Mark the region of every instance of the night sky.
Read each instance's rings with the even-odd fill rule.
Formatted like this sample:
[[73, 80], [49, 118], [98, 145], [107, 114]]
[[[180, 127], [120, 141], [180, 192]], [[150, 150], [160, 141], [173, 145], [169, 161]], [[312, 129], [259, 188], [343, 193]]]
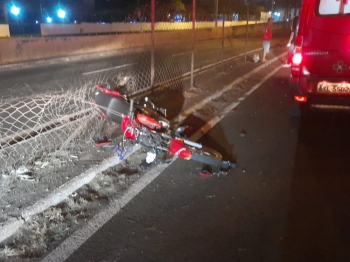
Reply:
[[[31, 21], [40, 20], [40, 17], [52, 16], [57, 10], [59, 4], [66, 10], [69, 18], [74, 20], [77, 18], [92, 15], [97, 12], [103, 13], [112, 11], [116, 13], [121, 17], [122, 17], [129, 13], [133, 13], [137, 5], [149, 4], [152, 0], [10, 0], [0, 0], [0, 7], [4, 7], [5, 3], [15, 3], [19, 5], [22, 11], [22, 21]], [[220, 13], [225, 5], [225, 11], [230, 10], [239, 11], [239, 6], [243, 6], [246, 0], [219, 0], [219, 11]], [[197, 7], [209, 13], [214, 13], [215, 5], [215, 0], [197, 0]], [[276, 3], [275, 8], [284, 7], [291, 5], [291, 7], [296, 7], [301, 0], [274, 0]], [[271, 6], [272, 0], [248, 0], [249, 4], [257, 6], [257, 5], [265, 7], [269, 10]], [[182, 0], [184, 4], [191, 5], [194, 0]], [[4, 21], [4, 12], [0, 12], [0, 23]], [[172, 0], [155, 0], [160, 3], [168, 3]]]
[[[17, 3], [33, 10], [38, 9], [40, 5], [52, 8], [60, 3], [68, 8], [79, 9], [84, 12], [92, 11], [92, 9], [101, 10], [119, 9], [120, 10], [137, 7], [137, 3], [141, 5], [146, 3], [150, 3], [151, 0], [28, 0], [15, 0], [11, 1], [5, 0], [0, 0], [0, 4], [3, 6], [4, 2], [12, 2]], [[232, 6], [238, 5], [246, 2], [246, 0], [219, 0], [219, 5]], [[272, 0], [248, 0], [249, 3], [253, 5], [271, 6]], [[197, 0], [197, 5], [202, 7], [206, 6], [209, 7], [214, 8], [215, 0]], [[276, 3], [276, 5], [288, 4], [295, 5], [296, 2], [300, 2], [300, 0], [274, 0]], [[193, 0], [181, 0], [186, 4], [192, 4]], [[161, 3], [171, 2], [171, 0], [155, 0]]]

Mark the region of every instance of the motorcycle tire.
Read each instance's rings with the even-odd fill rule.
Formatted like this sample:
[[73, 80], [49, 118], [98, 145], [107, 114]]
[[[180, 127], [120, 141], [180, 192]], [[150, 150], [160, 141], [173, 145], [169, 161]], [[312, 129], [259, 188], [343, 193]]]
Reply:
[[206, 147], [201, 147], [203, 148], [188, 148], [192, 151], [192, 155], [191, 160], [199, 162], [205, 164], [215, 166], [221, 166], [222, 164], [222, 155], [214, 149]]

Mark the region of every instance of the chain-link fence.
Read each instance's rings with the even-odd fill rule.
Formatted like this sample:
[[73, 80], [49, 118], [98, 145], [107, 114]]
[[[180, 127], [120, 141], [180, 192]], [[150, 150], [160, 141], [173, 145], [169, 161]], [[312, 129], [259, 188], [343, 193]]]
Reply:
[[33, 166], [35, 162], [41, 162], [50, 161], [58, 152], [62, 153], [70, 143], [74, 143], [78, 139], [85, 139], [90, 137], [98, 126], [97, 122], [99, 118], [91, 99], [88, 98], [91, 91], [90, 85], [74, 91], [70, 91], [62, 93], [39, 95], [23, 99], [15, 99], [7, 101], [2, 101], [0, 109], [0, 117], [2, 120], [0, 126], [0, 166], [3, 172], [9, 172], [27, 164]]
[[[57, 153], [61, 154], [72, 144], [77, 143], [81, 140], [91, 142], [93, 137], [101, 127], [102, 120], [93, 101], [94, 86], [99, 83], [114, 88], [124, 88], [127, 95], [133, 97], [162, 88], [166, 90], [170, 88], [177, 90], [181, 93], [191, 88], [196, 88], [196, 76], [208, 68], [220, 65], [243, 54], [248, 50], [257, 50], [252, 53], [257, 53], [261, 46], [260, 41], [246, 41], [247, 31], [251, 38], [256, 36], [260, 37], [262, 26], [258, 23], [250, 24], [248, 32], [244, 26], [234, 27], [225, 27], [225, 21], [219, 21], [216, 28], [208, 29], [199, 29], [198, 22], [193, 20], [193, 30], [172, 31], [173, 25], [169, 23], [169, 30], [148, 33], [148, 43], [143, 43], [142, 47], [129, 51], [127, 40], [123, 49], [114, 55], [113, 67], [109, 66], [105, 69], [95, 70], [76, 77], [80, 79], [63, 92], [31, 96], [25, 99], [16, 99], [1, 101], [0, 108], [0, 167], [7, 172], [25, 165], [30, 165], [37, 161], [53, 161]], [[153, 22], [152, 29], [156, 23], [157, 5], [147, 7], [147, 14]], [[164, 14], [169, 12], [171, 20], [179, 13], [175, 10], [171, 11], [161, 11], [160, 19], [165, 19]], [[196, 17], [196, 10], [206, 9], [203, 7], [198, 7], [191, 12], [191, 18]], [[281, 24], [276, 26], [276, 29], [283, 29], [287, 25]], [[224, 66], [219, 69], [224, 73]], [[178, 26], [186, 22], [179, 22]], [[202, 17], [206, 16], [203, 10]], [[134, 42], [134, 37], [129, 39]], [[130, 41], [130, 46], [135, 46]]]

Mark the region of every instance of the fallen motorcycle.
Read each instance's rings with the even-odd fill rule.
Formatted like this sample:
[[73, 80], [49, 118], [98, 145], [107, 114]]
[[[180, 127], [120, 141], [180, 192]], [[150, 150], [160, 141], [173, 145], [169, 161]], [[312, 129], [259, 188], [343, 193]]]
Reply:
[[221, 154], [213, 149], [205, 147], [198, 143], [183, 138], [190, 128], [186, 127], [180, 127], [176, 130], [175, 135], [171, 135], [170, 122], [166, 118], [166, 110], [157, 107], [147, 98], [139, 101], [129, 100], [126, 96], [122, 95], [117, 91], [106, 88], [100, 85], [96, 85], [97, 90], [94, 101], [98, 106], [102, 115], [107, 119], [119, 124], [123, 132], [123, 142], [116, 145], [116, 151], [120, 159], [124, 159], [127, 153], [131, 152], [133, 147], [137, 144], [149, 149], [146, 159], [146, 163], [152, 163], [156, 158], [157, 152], [162, 151], [166, 152], [172, 156], [176, 156], [188, 160], [193, 160], [207, 165], [219, 167], [223, 172], [228, 172], [229, 168], [234, 168], [235, 164], [223, 160]]

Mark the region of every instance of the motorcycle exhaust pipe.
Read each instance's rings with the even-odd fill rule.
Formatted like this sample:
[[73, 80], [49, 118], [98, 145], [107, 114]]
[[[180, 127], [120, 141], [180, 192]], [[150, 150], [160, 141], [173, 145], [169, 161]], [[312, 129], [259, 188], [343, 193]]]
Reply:
[[[202, 144], [197, 143], [195, 142], [183, 139], [182, 139], [184, 144], [185, 144], [192, 147], [201, 149], [203, 147]], [[161, 136], [165, 138], [169, 139], [171, 139], [169, 140], [174, 139], [170, 136], [162, 133]]]
[[202, 147], [202, 145], [198, 143], [191, 141], [187, 140], [183, 140], [184, 144], [189, 145], [189, 146], [201, 149]]

